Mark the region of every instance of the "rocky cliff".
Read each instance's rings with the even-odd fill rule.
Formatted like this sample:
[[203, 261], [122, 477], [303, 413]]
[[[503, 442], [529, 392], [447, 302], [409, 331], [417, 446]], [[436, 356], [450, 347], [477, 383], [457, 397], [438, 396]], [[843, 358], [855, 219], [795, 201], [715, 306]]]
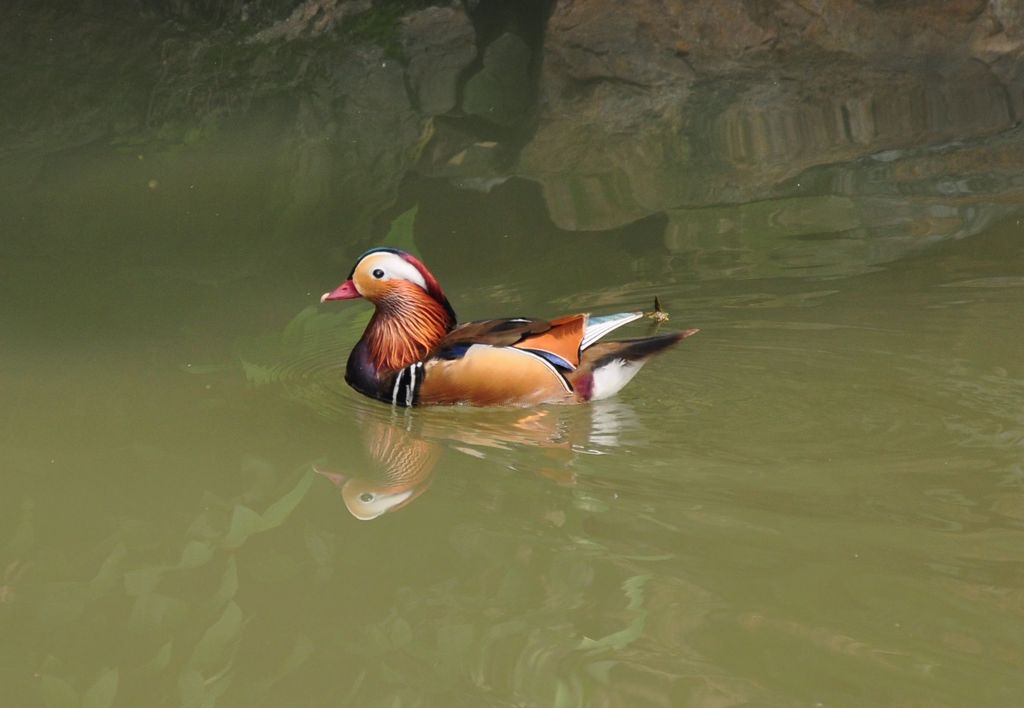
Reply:
[[40, 154], [91, 143], [199, 145], [226, 125], [260, 123], [282, 141], [281, 168], [294, 176], [284, 186], [296, 211], [321, 198], [384, 209], [408, 175], [447, 180], [462, 187], [486, 190], [512, 177], [539, 183], [553, 223], [566, 230], [615, 228], [653, 214], [674, 214], [711, 204], [806, 196], [808, 188], [855, 199], [872, 190], [840, 168], [865, 161], [890, 174], [889, 184], [927, 192], [941, 190], [942, 162], [966, 165], [982, 178], [999, 181], [1021, 166], [979, 159], [974, 141], [1006, 132], [1007, 155], [1020, 153], [1011, 131], [1024, 110], [1024, 0], [906, 0], [557, 0], [468, 0], [464, 3], [368, 0], [144, 0], [111, 4], [86, 0], [60, 3], [15, 2], [2, 11], [0, 159], [23, 162], [29, 174]]

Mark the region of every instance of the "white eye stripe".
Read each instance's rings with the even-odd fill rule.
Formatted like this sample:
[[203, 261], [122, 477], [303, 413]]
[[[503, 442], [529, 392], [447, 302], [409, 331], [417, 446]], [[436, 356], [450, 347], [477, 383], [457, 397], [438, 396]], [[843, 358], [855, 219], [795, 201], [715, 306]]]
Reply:
[[371, 277], [377, 269], [384, 271], [382, 280], [393, 279], [402, 279], [413, 283], [427, 291], [427, 285], [425, 279], [420, 271], [414, 266], [397, 255], [390, 254], [381, 254], [374, 259], [369, 270]]

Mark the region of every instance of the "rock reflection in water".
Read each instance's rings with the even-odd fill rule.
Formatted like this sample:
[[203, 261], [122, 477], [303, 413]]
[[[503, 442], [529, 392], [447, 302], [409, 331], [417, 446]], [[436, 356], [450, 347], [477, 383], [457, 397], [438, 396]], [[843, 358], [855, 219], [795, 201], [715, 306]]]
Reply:
[[[592, 110], [542, 118], [533, 141], [525, 147], [518, 173], [541, 183], [552, 220], [563, 229], [608, 229], [666, 210], [751, 201], [807, 193], [803, 173], [816, 167], [856, 161], [889, 151], [888, 160], [898, 161], [908, 154], [903, 151], [989, 135], [1011, 129], [1016, 123], [1015, 110], [1006, 87], [985, 71], [971, 65], [933, 72], [923, 69], [887, 71], [838, 66], [800, 76], [778, 73], [755, 79], [734, 77], [707, 82], [678, 97], [675, 105], [661, 105], [656, 116], [637, 118], [633, 129], [625, 130]], [[980, 145], [947, 146], [946, 174], [956, 174], [957, 163], [969, 160]], [[814, 193], [846, 193], [842, 184], [828, 185], [818, 182]], [[854, 163], [855, 170], [870, 176], [879, 162]], [[635, 100], [645, 105], [655, 101], [655, 92], [638, 92]]]

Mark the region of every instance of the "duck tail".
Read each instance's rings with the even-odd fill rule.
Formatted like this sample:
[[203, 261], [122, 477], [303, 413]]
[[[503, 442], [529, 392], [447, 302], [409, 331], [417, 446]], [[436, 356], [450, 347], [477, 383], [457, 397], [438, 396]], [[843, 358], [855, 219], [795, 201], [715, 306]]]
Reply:
[[650, 357], [697, 333], [699, 329], [690, 329], [661, 335], [598, 343], [584, 351], [580, 366], [569, 379], [577, 395], [584, 400], [598, 400], [614, 395], [628, 383]]
[[628, 362], [635, 362], [642, 361], [678, 343], [684, 339], [700, 331], [699, 329], [690, 329], [661, 335], [607, 342], [599, 349], [594, 346], [594, 368], [598, 368], [614, 360], [622, 360]]

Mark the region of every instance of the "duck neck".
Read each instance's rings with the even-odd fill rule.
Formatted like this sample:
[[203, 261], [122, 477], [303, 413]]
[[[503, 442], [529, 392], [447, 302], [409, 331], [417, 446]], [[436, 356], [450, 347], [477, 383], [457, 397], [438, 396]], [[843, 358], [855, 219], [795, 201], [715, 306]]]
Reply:
[[379, 373], [383, 374], [399, 370], [424, 359], [454, 327], [455, 323], [449, 308], [430, 297], [396, 297], [378, 301], [376, 310], [363, 335], [363, 340], [367, 346], [369, 356]]

